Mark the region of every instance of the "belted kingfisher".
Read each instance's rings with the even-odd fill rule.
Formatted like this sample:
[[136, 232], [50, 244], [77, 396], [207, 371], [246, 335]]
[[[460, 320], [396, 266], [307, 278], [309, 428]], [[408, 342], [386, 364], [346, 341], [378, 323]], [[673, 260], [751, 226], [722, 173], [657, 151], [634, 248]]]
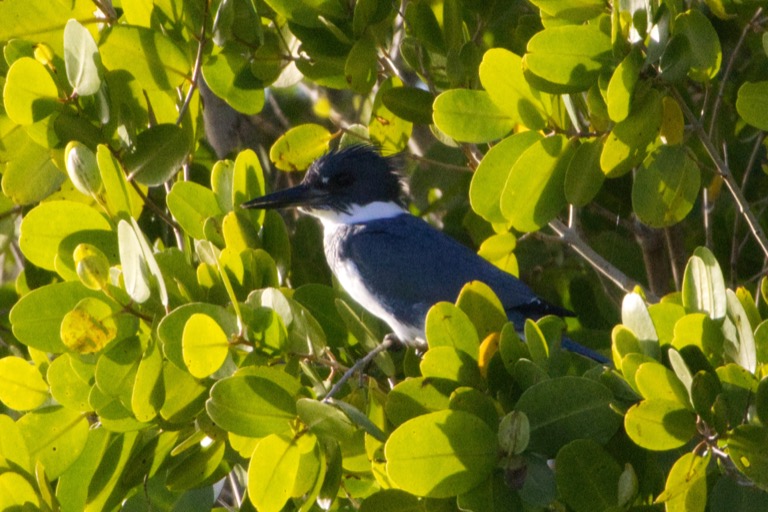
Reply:
[[[454, 302], [465, 283], [477, 280], [487, 284], [498, 296], [510, 320], [521, 331], [526, 318], [537, 319], [546, 315], [573, 316], [570, 311], [548, 303], [539, 297], [519, 279], [501, 270], [472, 251], [406, 210], [403, 201], [403, 182], [397, 171], [396, 158], [381, 156], [373, 146], [356, 145], [325, 154], [314, 162], [299, 185], [248, 201], [241, 207], [265, 209], [295, 207], [320, 219], [324, 228], [324, 249], [329, 266], [346, 292], [367, 310], [387, 323], [401, 342], [418, 347], [425, 347], [425, 320], [428, 310], [439, 301]], [[605, 357], [565, 338], [562, 347], [603, 362]]]

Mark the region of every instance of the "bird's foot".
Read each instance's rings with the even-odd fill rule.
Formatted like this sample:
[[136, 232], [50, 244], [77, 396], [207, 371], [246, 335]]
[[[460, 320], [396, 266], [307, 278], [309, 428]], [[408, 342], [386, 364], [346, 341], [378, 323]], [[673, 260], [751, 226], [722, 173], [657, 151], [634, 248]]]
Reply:
[[323, 399], [323, 402], [326, 402], [333, 398], [343, 386], [356, 372], [361, 371], [366, 368], [375, 357], [395, 344], [400, 343], [400, 340], [392, 333], [386, 335], [381, 343], [362, 358], [356, 361], [353, 366], [349, 368], [327, 393]]

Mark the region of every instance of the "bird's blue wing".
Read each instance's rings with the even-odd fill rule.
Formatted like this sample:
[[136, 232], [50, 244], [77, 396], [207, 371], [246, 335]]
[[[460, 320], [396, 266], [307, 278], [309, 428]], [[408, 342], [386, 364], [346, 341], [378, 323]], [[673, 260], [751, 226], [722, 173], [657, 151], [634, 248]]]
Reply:
[[499, 297], [512, 321], [519, 323], [528, 317], [537, 318], [547, 314], [569, 314], [566, 310], [550, 305], [536, 296], [528, 286], [513, 276], [497, 268], [470, 250], [418, 218], [410, 215], [401, 215], [394, 218], [348, 226], [338, 239], [340, 256], [353, 260], [362, 278], [373, 293], [391, 303], [406, 305], [419, 304], [424, 313], [433, 304], [440, 301], [454, 302], [462, 287], [469, 281], [478, 280], [490, 286]]

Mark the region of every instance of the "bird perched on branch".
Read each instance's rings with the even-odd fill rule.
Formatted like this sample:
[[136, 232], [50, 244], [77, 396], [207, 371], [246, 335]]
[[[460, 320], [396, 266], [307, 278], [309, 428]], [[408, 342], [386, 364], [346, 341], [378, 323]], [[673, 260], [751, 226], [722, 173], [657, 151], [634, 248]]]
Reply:
[[[431, 306], [440, 301], [454, 302], [465, 283], [477, 280], [485, 283], [497, 294], [511, 322], [521, 331], [527, 318], [537, 319], [547, 315], [572, 316], [571, 312], [543, 300], [520, 280], [494, 266], [471, 250], [407, 211], [404, 206], [402, 178], [397, 171], [397, 158], [384, 157], [372, 146], [357, 145], [328, 153], [314, 162], [299, 185], [254, 199], [243, 204], [244, 208], [266, 209], [295, 207], [320, 219], [324, 228], [324, 249], [329, 266], [346, 292], [369, 312], [385, 321], [404, 344], [425, 347], [425, 317]], [[607, 361], [603, 356], [565, 338], [562, 347], [602, 362]]]

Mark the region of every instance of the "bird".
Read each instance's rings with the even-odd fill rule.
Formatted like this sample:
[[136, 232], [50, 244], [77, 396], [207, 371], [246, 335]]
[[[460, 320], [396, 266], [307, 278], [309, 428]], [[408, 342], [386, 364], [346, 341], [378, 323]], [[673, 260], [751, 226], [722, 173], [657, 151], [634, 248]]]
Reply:
[[[383, 156], [373, 145], [357, 144], [328, 152], [311, 164], [300, 184], [247, 201], [240, 206], [250, 209], [278, 209], [294, 207], [319, 219], [323, 226], [323, 243], [327, 262], [342, 288], [365, 309], [388, 324], [399, 341], [410, 346], [425, 349], [425, 321], [428, 310], [440, 301], [454, 302], [466, 283], [480, 280], [495, 292], [505, 309], [508, 318], [521, 333], [526, 319], [536, 320], [546, 315], [573, 316], [572, 312], [549, 303], [537, 295], [522, 281], [485, 260], [472, 250], [408, 211], [405, 204], [405, 183], [399, 171], [398, 156]], [[604, 356], [567, 338], [563, 338], [561, 347], [603, 363], [608, 361]]]

